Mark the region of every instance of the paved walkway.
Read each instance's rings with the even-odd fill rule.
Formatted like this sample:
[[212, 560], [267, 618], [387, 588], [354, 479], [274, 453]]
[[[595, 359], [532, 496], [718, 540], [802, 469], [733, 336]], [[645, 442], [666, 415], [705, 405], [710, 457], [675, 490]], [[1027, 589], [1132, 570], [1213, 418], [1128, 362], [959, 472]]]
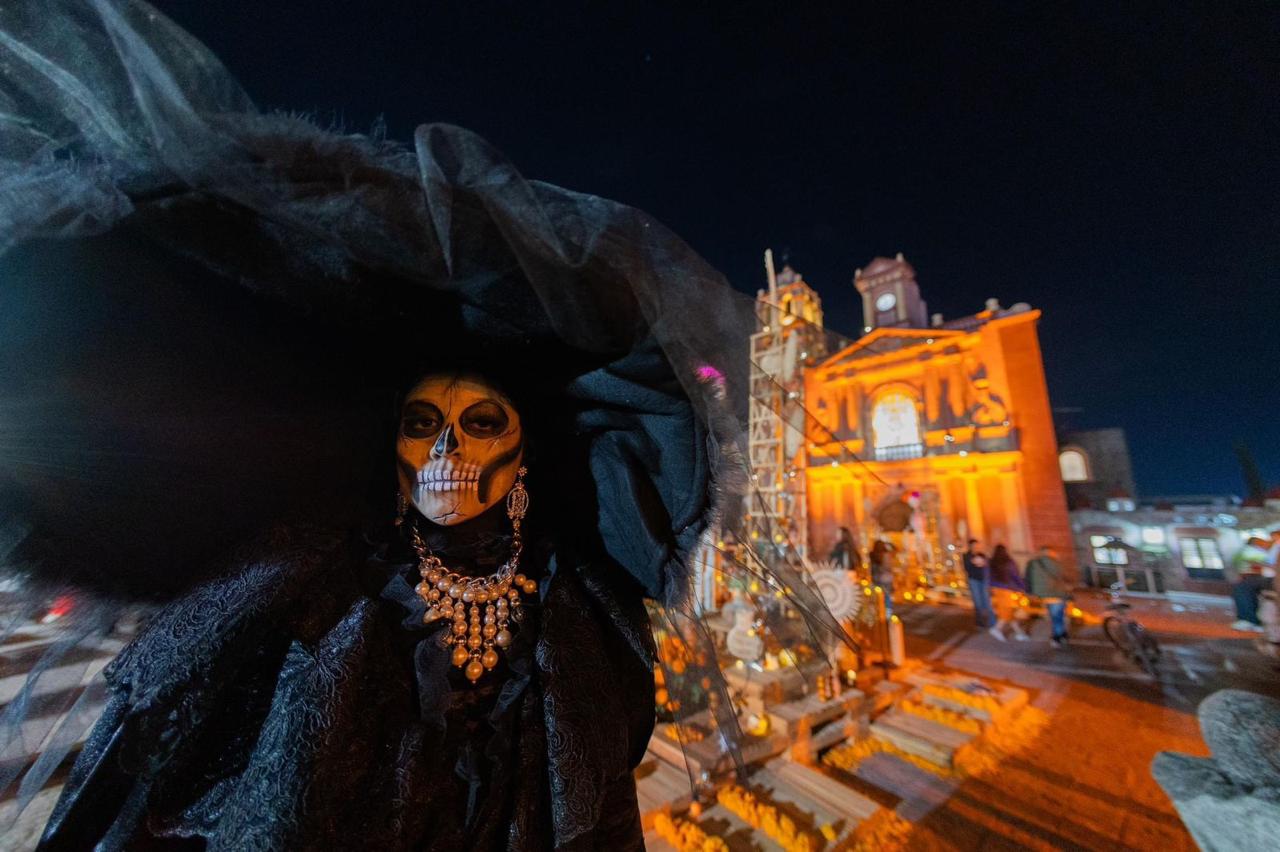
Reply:
[[[46, 669], [29, 695], [25, 723], [19, 728], [0, 727], [0, 770], [7, 778], [16, 769], [22, 778], [35, 760], [55, 742], [67, 741], [76, 752], [105, 704], [105, 687], [100, 672], [128, 640], [126, 634], [87, 640], [79, 647], [61, 656], [56, 667]], [[34, 849], [59, 794], [67, 766], [57, 767], [19, 815], [18, 810], [19, 789], [16, 781], [0, 791], [0, 852], [17, 852]], [[30, 670], [63, 636], [58, 626], [28, 623], [0, 638], [0, 718], [9, 703], [21, 698]], [[4, 613], [0, 604], [0, 623]]]
[[[911, 849], [1087, 849], [1192, 850], [1196, 848], [1169, 801], [1149, 774], [1150, 759], [1161, 749], [1206, 755], [1193, 712], [1201, 699], [1220, 688], [1233, 687], [1280, 696], [1280, 680], [1272, 662], [1257, 654], [1250, 636], [1230, 631], [1231, 612], [1220, 607], [1133, 600], [1136, 617], [1156, 632], [1164, 650], [1159, 679], [1149, 677], [1113, 649], [1097, 625], [1076, 630], [1068, 649], [1056, 650], [1049, 645], [1047, 623], [1033, 625], [1031, 641], [1002, 643], [972, 625], [972, 612], [955, 607], [923, 605], [899, 609], [907, 630], [908, 654], [941, 665], [1021, 686], [1032, 692], [1032, 705], [1048, 713], [1049, 722], [1031, 749], [1001, 765], [999, 772], [981, 779], [968, 778], [932, 811], [914, 820]], [[1085, 598], [1079, 602], [1086, 611], [1101, 612], [1103, 600]]]

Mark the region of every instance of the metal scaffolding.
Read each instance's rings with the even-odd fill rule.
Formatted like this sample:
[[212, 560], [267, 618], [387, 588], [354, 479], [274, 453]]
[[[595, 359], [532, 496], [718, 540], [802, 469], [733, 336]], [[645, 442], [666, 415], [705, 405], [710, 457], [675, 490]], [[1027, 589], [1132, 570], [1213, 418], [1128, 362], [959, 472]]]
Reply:
[[757, 330], [750, 339], [751, 360], [748, 447], [755, 498], [747, 510], [753, 539], [768, 535], [778, 554], [788, 549], [803, 558], [807, 555], [808, 535], [805, 467], [806, 458], [803, 366], [825, 353], [820, 303], [817, 296], [791, 268], [784, 268], [782, 286], [775, 271], [771, 249], [764, 252], [768, 291], [760, 290], [757, 302]]

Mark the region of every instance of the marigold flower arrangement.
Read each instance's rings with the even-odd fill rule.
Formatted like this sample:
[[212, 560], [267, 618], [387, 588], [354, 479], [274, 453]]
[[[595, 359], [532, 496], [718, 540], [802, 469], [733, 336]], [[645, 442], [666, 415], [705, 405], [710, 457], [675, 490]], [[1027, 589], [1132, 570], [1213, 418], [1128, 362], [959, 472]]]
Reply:
[[691, 725], [684, 726], [682, 729], [673, 723], [669, 723], [662, 726], [663, 733], [669, 739], [676, 742], [699, 742], [705, 738], [705, 733], [700, 729]]
[[906, 849], [913, 829], [912, 824], [892, 810], [883, 807], [857, 827], [853, 844], [849, 848], [851, 852], [884, 852]]
[[998, 712], [1001, 708], [999, 701], [992, 695], [984, 693], [970, 692], [962, 689], [932, 684], [928, 684], [922, 687], [926, 693], [966, 706], [992, 713]]
[[997, 772], [1003, 761], [1029, 750], [1048, 725], [1048, 715], [1037, 707], [1024, 707], [1012, 718], [999, 724], [990, 734], [971, 748], [962, 749], [956, 756], [955, 761], [957, 771], [968, 777], [980, 777]]
[[909, 753], [886, 741], [868, 737], [861, 740], [831, 749], [822, 758], [822, 763], [855, 775], [861, 762], [877, 752], [891, 755], [933, 774], [945, 777], [952, 777], [954, 773], [917, 755]]
[[738, 785], [729, 785], [717, 791], [717, 799], [725, 808], [752, 827], [762, 831], [789, 852], [817, 852], [823, 845], [822, 840], [796, 825], [795, 821], [775, 805], [768, 802], [761, 796]]
[[729, 852], [729, 848], [723, 839], [706, 833], [696, 823], [663, 813], [658, 813], [655, 817], [654, 828], [658, 835], [681, 852]]
[[903, 701], [899, 706], [907, 713], [939, 723], [960, 731], [976, 735], [981, 734], [983, 729], [982, 723], [976, 719], [960, 712], [914, 700], [909, 699]]

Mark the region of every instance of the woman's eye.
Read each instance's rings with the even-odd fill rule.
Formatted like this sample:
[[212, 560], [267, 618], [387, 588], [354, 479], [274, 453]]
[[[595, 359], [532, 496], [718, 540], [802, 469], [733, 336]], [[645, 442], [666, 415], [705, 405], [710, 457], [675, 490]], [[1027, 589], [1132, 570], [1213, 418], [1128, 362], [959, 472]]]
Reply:
[[470, 419], [465, 422], [465, 428], [468, 433], [474, 436], [484, 437], [494, 435], [501, 431], [502, 424], [492, 419]]
[[435, 405], [421, 401], [411, 401], [402, 413], [401, 426], [401, 433], [408, 438], [427, 438], [433, 436], [443, 427], [443, 415]]
[[473, 406], [463, 413], [460, 422], [464, 431], [471, 436], [482, 438], [494, 437], [503, 433], [507, 428], [509, 421], [504, 411], [497, 405], [484, 401]]
[[410, 438], [425, 438], [433, 436], [440, 430], [442, 423], [440, 418], [428, 416], [415, 416], [402, 419], [401, 426], [402, 434]]

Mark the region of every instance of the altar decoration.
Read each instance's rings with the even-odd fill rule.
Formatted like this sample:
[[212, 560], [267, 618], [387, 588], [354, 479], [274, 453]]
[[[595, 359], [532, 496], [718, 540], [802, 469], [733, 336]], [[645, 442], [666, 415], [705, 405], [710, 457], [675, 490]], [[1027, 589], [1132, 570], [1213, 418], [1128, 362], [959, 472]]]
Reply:
[[794, 820], [776, 805], [769, 802], [763, 797], [737, 784], [731, 784], [717, 791], [717, 800], [728, 810], [744, 822], [761, 831], [781, 845], [786, 852], [818, 852], [824, 844], [823, 839], [797, 825]]
[[729, 846], [720, 838], [706, 833], [694, 822], [660, 812], [655, 818], [654, 829], [661, 838], [682, 852], [729, 852]]
[[982, 733], [983, 726], [980, 721], [966, 714], [920, 701], [913, 698], [909, 698], [902, 701], [899, 706], [903, 710], [914, 715], [937, 722], [958, 730], [976, 735]]
[[894, 852], [907, 849], [913, 829], [912, 824], [892, 810], [883, 808], [857, 827], [850, 852]]

